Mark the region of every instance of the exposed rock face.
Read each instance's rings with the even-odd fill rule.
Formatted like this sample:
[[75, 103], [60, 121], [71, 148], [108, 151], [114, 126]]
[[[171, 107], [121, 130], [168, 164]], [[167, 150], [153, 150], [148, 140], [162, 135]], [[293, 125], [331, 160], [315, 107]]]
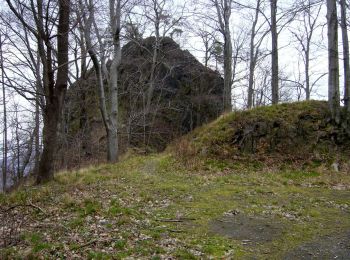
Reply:
[[[205, 67], [199, 62], [187, 51], [181, 50], [177, 44], [170, 38], [163, 38], [161, 43], [154, 75], [155, 91], [153, 95], [151, 108], [148, 115], [146, 125], [147, 145], [159, 148], [163, 148], [166, 143], [174, 137], [188, 132], [194, 128], [215, 118], [222, 112], [222, 99], [223, 81], [219, 75], [211, 70]], [[129, 118], [134, 119], [134, 124], [130, 124], [130, 133], [131, 135], [143, 132], [143, 97], [139, 95], [146, 94], [150, 85], [153, 48], [155, 44], [155, 37], [150, 37], [139, 43], [130, 42], [123, 49], [124, 60], [120, 67], [122, 88], [121, 103]], [[132, 144], [137, 144], [141, 141], [135, 135], [130, 140]], [[137, 98], [137, 105], [134, 104]], [[131, 98], [132, 102], [128, 102]]]
[[[147, 147], [153, 150], [162, 150], [173, 139], [190, 131], [196, 127], [213, 120], [221, 114], [222, 110], [223, 80], [219, 74], [204, 66], [192, 55], [186, 50], [181, 50], [178, 44], [170, 38], [163, 38], [160, 43], [152, 81], [152, 61], [155, 43], [155, 38], [151, 37], [138, 42], [130, 42], [122, 48], [122, 62], [119, 68], [120, 76], [119, 100], [120, 106], [120, 122], [119, 133], [122, 150], [128, 147]], [[90, 70], [85, 80], [81, 80], [69, 91], [67, 100], [69, 104], [66, 113], [67, 123], [66, 132], [69, 143], [76, 142], [76, 147], [80, 147], [81, 151], [74, 153], [85, 156], [89, 155], [93, 157], [102, 156], [104, 152], [104, 140], [105, 134], [98, 106], [97, 90], [94, 72]], [[149, 109], [147, 107], [147, 97], [151, 85], [155, 85]], [[95, 148], [99, 147], [100, 154]]]

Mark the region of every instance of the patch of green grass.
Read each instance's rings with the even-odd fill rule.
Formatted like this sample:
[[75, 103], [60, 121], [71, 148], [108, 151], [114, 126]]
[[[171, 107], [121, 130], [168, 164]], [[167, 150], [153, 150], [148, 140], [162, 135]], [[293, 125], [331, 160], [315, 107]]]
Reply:
[[84, 222], [86, 221], [83, 216], [79, 216], [77, 217], [76, 217], [70, 220], [67, 224], [68, 227], [75, 229], [77, 229], [84, 226]]
[[53, 245], [49, 243], [44, 241], [44, 239], [42, 235], [38, 233], [30, 233], [25, 236], [25, 240], [26, 240], [31, 244], [32, 248], [32, 253], [38, 253], [44, 250], [50, 249], [54, 246]]
[[126, 247], [127, 243], [127, 241], [122, 239], [115, 241], [113, 245], [114, 248], [120, 250], [124, 249]]
[[232, 246], [228, 241], [228, 240], [221, 237], [213, 237], [204, 241], [203, 250], [206, 254], [219, 257], [224, 255], [225, 253], [226, 252], [232, 248]]
[[319, 173], [315, 171], [307, 171], [295, 170], [293, 171], [287, 171], [283, 173], [282, 174], [283, 177], [287, 179], [296, 180], [302, 180], [307, 178], [311, 178], [320, 176], [320, 173]]
[[81, 206], [81, 208], [79, 208], [79, 210], [82, 216], [92, 215], [95, 214], [101, 210], [101, 202], [95, 199], [90, 199], [88, 198], [84, 200]]
[[111, 256], [106, 253], [97, 251], [92, 251], [91, 249], [88, 254], [87, 259], [93, 260], [97, 260], [112, 259], [109, 257]]
[[175, 253], [175, 256], [179, 259], [199, 259], [199, 257], [197, 257], [192, 253], [189, 251], [185, 249], [177, 249]]
[[115, 217], [120, 215], [124, 215], [129, 216], [134, 214], [135, 213], [133, 209], [125, 207], [122, 207], [116, 199], [112, 199], [110, 203], [110, 205], [107, 210], [107, 215], [111, 217]]
[[224, 161], [213, 159], [207, 159], [205, 162], [206, 169], [212, 171], [222, 171], [224, 170], [232, 167], [232, 163], [229, 163]]

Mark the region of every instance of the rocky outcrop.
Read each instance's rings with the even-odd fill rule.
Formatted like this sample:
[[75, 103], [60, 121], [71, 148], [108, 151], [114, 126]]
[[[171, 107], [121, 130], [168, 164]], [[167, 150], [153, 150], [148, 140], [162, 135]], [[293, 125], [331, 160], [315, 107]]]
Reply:
[[[175, 138], [188, 132], [197, 127], [214, 119], [220, 115], [222, 111], [223, 80], [219, 74], [203, 65], [189, 52], [180, 48], [178, 44], [170, 38], [161, 38], [156, 62], [152, 74], [152, 67], [155, 38], [150, 37], [141, 41], [130, 42], [122, 48], [122, 62], [119, 68], [120, 76], [119, 102], [120, 106], [120, 125], [119, 129], [120, 145], [123, 150], [129, 147], [139, 147], [158, 151], [164, 149], [167, 144]], [[98, 99], [94, 72], [90, 70], [85, 80], [77, 81], [67, 94], [67, 104], [65, 133], [63, 143], [75, 143], [74, 148], [80, 150], [75, 152], [69, 152], [84, 158], [89, 157], [95, 158], [104, 156], [104, 142], [105, 134], [98, 107]], [[146, 107], [150, 86], [154, 86], [150, 106]], [[61, 150], [66, 152], [67, 147], [63, 145]]]
[[[175, 137], [181, 135], [190, 131], [196, 127], [217, 117], [222, 112], [222, 97], [223, 81], [219, 74], [205, 67], [199, 62], [187, 50], [183, 51], [171, 38], [164, 38], [161, 42], [154, 75], [155, 90], [153, 95], [150, 109], [146, 124], [146, 134], [148, 138], [146, 145], [151, 145], [152, 147], [163, 148], [165, 144]], [[143, 106], [144, 98], [147, 98], [147, 92], [150, 85], [153, 49], [155, 42], [155, 38], [151, 37], [137, 43], [131, 42], [123, 48], [124, 61], [120, 67], [122, 88], [121, 93], [121, 101], [122, 107], [126, 109], [127, 117], [134, 120], [134, 124], [130, 125], [130, 135], [143, 133]], [[130, 139], [131, 143], [137, 145], [140, 141], [135, 135]], [[135, 106], [135, 97], [138, 103]], [[129, 100], [133, 101], [131, 104]]]

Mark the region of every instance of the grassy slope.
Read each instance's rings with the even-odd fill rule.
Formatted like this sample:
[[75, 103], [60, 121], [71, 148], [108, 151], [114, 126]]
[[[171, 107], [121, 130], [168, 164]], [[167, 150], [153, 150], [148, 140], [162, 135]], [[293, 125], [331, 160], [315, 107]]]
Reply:
[[331, 163], [335, 160], [342, 161], [348, 161], [350, 150], [349, 138], [346, 138], [342, 129], [334, 126], [329, 121], [329, 112], [327, 103], [319, 101], [309, 101], [263, 107], [256, 109], [225, 115], [210, 124], [197, 129], [193, 133], [181, 139], [185, 148], [183, 152], [178, 144], [175, 150], [184, 155], [189, 151], [196, 155], [204, 155], [211, 158], [236, 162], [243, 161], [243, 165], [248, 162], [270, 166], [275, 165], [281, 166], [285, 163], [289, 166], [294, 163], [306, 165], [321, 162]]
[[[143, 157], [136, 156], [115, 165], [104, 165], [72, 172], [58, 174], [55, 181], [41, 187], [28, 187], [12, 194], [0, 196], [0, 206], [5, 207], [15, 204], [35, 205], [43, 210], [31, 207], [18, 207], [11, 211], [17, 220], [23, 220], [23, 228], [17, 245], [1, 250], [2, 258], [20, 256], [36, 259], [41, 255], [48, 259], [61, 258], [119, 259], [130, 256], [135, 258], [158, 259], [171, 256], [181, 259], [220, 257], [228, 258], [233, 257], [243, 258], [253, 256], [260, 258], [281, 258], [287, 251], [303, 242], [324, 234], [335, 233], [350, 229], [350, 175], [326, 170], [303, 170], [256, 168], [205, 158], [195, 157], [184, 162], [169, 153]], [[210, 223], [232, 209], [246, 216], [262, 216], [273, 219], [284, 224], [285, 229], [284, 234], [269, 242], [248, 246], [241, 240], [236, 240], [213, 234], [210, 230]], [[173, 220], [184, 220], [181, 222], [170, 222]]]

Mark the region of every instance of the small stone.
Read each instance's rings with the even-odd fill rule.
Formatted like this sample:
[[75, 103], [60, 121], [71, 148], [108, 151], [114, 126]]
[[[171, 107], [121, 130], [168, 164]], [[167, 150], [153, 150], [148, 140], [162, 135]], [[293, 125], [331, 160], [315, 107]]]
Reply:
[[100, 219], [102, 220], [99, 220], [99, 224], [102, 225], [107, 225], [109, 223], [108, 220], [104, 219]]
[[339, 163], [335, 162], [331, 165], [332, 169], [336, 172], [339, 172]]

